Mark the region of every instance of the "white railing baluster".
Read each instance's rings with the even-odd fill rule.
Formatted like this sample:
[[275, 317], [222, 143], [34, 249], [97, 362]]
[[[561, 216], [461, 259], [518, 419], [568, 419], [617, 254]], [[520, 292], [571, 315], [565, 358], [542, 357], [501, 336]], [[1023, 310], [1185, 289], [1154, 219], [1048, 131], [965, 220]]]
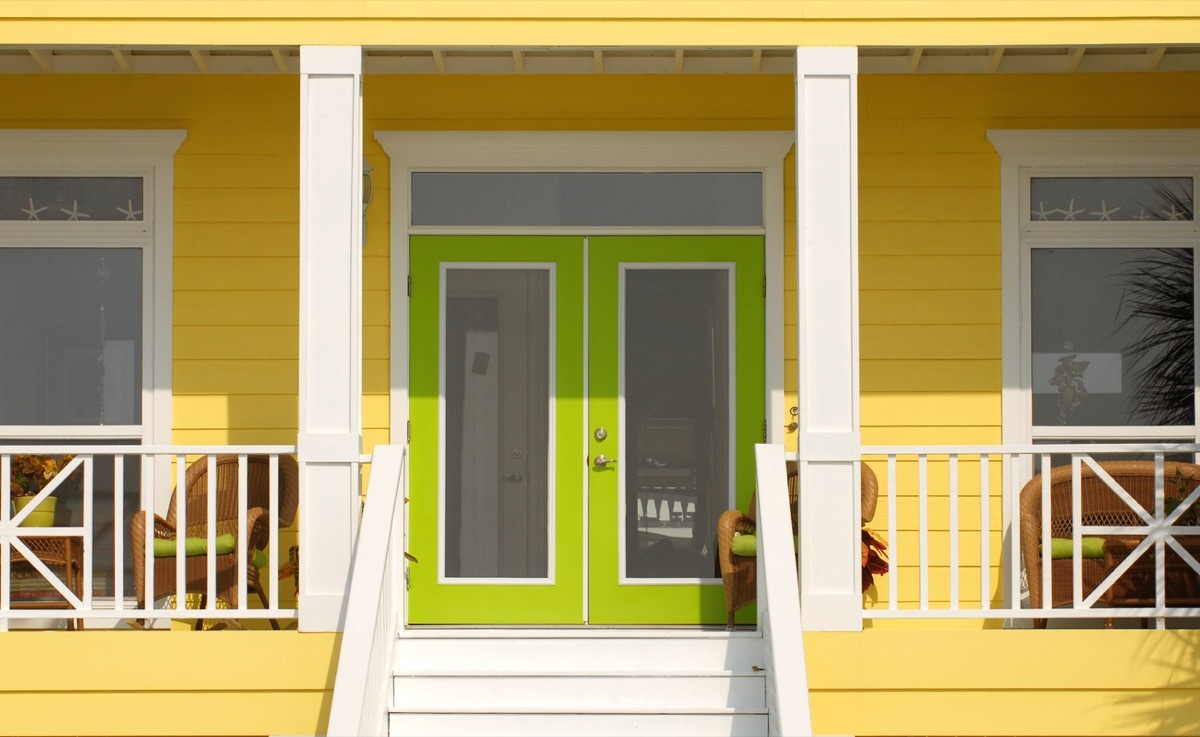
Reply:
[[981, 609], [986, 610], [990, 608], [990, 489], [990, 455], [984, 452], [980, 457], [980, 605]]
[[900, 575], [899, 568], [900, 555], [899, 550], [899, 537], [897, 533], [897, 516], [898, 496], [897, 473], [897, 458], [895, 454], [889, 454], [887, 458], [888, 468], [888, 489], [887, 500], [889, 544], [890, 548], [889, 585], [889, 610], [898, 610], [899, 579]]
[[[1041, 495], [1041, 528], [1039, 532], [1041, 543], [1041, 552], [1042, 584], [1043, 588], [1042, 601], [1043, 608], [1052, 608], [1053, 599], [1052, 572], [1052, 548], [1050, 524], [1051, 516], [1051, 458], [1049, 454], [1042, 454], [1040, 462], [1042, 490]], [[1018, 517], [1014, 517], [1014, 526], [1019, 526]], [[1016, 508], [1019, 515], [1019, 503]], [[1018, 496], [1021, 490], [1017, 490]]]
[[217, 512], [217, 458], [215, 454], [208, 454], [207, 459], [206, 521], [205, 526], [207, 533], [207, 553], [205, 557], [206, 573], [206, 594], [205, 609], [212, 610], [217, 609], [216, 594], [216, 542], [217, 532], [216, 528]]
[[[11, 547], [8, 536], [3, 536], [0, 541], [0, 599], [0, 632], [7, 632], [9, 619], [11, 612]], [[0, 520], [6, 525], [10, 522], [11, 457], [9, 454], [2, 454], [0, 458], [0, 513]]]
[[959, 598], [959, 503], [958, 454], [952, 454], [949, 458], [949, 545], [950, 596], [949, 603], [951, 609], [958, 609], [960, 604]]
[[1007, 524], [1008, 534], [1008, 560], [1001, 563], [1007, 564], [1009, 573], [1009, 585], [1005, 605], [1011, 609], [1019, 609], [1021, 605], [1021, 584], [1020, 511], [1020, 492], [1023, 484], [1018, 480], [1017, 470], [1018, 466], [1017, 457], [1013, 455], [1007, 455], [1005, 479], [1003, 486], [1003, 503], [1007, 506], [1006, 515], [1008, 520], [1002, 520], [1002, 530]]
[[[82, 565], [83, 593], [82, 600], [83, 608], [88, 609], [93, 608], [93, 575], [94, 541], [92, 533], [93, 529], [94, 457], [90, 456], [81, 456], [83, 460], [83, 523], [84, 533], [83, 538]], [[69, 583], [73, 578], [68, 565], [64, 571]]]
[[[1081, 608], [1083, 599], [1082, 568], [1082, 463], [1080, 455], [1072, 455], [1072, 520], [1076, 522], [1072, 523], [1072, 600], [1074, 608]], [[1043, 561], [1049, 561], [1051, 557], [1043, 546]], [[1048, 515], [1043, 511], [1043, 519], [1048, 525]], [[1043, 491], [1044, 498], [1047, 492]]]
[[279, 566], [279, 486], [278, 482], [279, 468], [279, 457], [272, 455], [269, 460], [269, 481], [268, 494], [270, 510], [268, 532], [269, 537], [268, 548], [269, 559], [266, 574], [270, 585], [269, 596], [269, 608], [274, 609], [278, 608], [278, 587], [277, 583]]
[[150, 456], [144, 455], [140, 457], [140, 507], [142, 511], [145, 524], [145, 531], [143, 545], [143, 566], [144, 598], [143, 607], [148, 611], [154, 609], [155, 575], [155, 560], [153, 552], [153, 541], [155, 534], [153, 479], [153, 473], [154, 465]]
[[186, 609], [186, 567], [185, 546], [187, 526], [187, 503], [186, 472], [187, 464], [185, 455], [179, 455], [176, 460], [176, 492], [177, 496], [175, 537], [176, 543], [176, 573], [175, 577], [176, 591], [175, 609], [176, 613]]
[[919, 530], [919, 600], [921, 609], [926, 611], [929, 607], [929, 557], [928, 534], [928, 496], [927, 455], [921, 453], [918, 457], [918, 474], [919, 484], [918, 488]]
[[[114, 578], [113, 582], [114, 600], [114, 610], [123, 611], [125, 607], [124, 586], [125, 588], [124, 573], [125, 524], [114, 522]], [[114, 472], [114, 521], [121, 521], [125, 520], [124, 511], [124, 455], [120, 454], [114, 456], [113, 464]], [[91, 548], [90, 544], [84, 547]]]
[[248, 480], [249, 470], [248, 455], [239, 453], [237, 472], [237, 526], [235, 552], [236, 556], [236, 573], [237, 599], [245, 606], [249, 605], [248, 590], [248, 567], [250, 563], [248, 556], [252, 554], [249, 550], [247, 545], [248, 537]]
[[[1155, 542], [1155, 579], [1156, 607], [1162, 611], [1166, 606], [1165, 550], [1166, 546], [1165, 537], [1158, 535]], [[1165, 479], [1164, 458], [1162, 453], [1156, 453], [1154, 457], [1155, 471], [1155, 503], [1154, 518], [1160, 525], [1165, 519]], [[1165, 623], [1160, 616], [1156, 621], [1156, 628], [1162, 629]]]

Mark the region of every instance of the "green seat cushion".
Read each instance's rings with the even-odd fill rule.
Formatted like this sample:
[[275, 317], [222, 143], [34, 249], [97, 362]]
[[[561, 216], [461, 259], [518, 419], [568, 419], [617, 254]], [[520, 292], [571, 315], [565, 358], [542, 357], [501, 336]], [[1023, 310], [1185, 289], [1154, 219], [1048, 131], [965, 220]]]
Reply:
[[[177, 549], [177, 539], [154, 538], [153, 543], [154, 557], [172, 557], [176, 555]], [[185, 555], [189, 557], [208, 554], [208, 537], [187, 537], [185, 541]], [[224, 555], [234, 552], [236, 544], [236, 538], [231, 532], [215, 537], [215, 551], [217, 555]], [[255, 550], [251, 561], [255, 568], [263, 568], [269, 559], [262, 550]]]
[[[730, 544], [730, 550], [732, 554], [747, 557], [752, 557], [756, 556], [757, 550], [757, 542], [756, 535], [752, 534], [741, 534], [733, 537]], [[793, 539], [794, 545], [798, 550], [798, 539], [795, 535]]]
[[[1073, 540], [1069, 538], [1060, 538], [1056, 537], [1051, 539], [1051, 560], [1072, 559], [1074, 554]], [[1104, 538], [1095, 537], [1084, 537], [1081, 542], [1083, 559], [1102, 559]]]

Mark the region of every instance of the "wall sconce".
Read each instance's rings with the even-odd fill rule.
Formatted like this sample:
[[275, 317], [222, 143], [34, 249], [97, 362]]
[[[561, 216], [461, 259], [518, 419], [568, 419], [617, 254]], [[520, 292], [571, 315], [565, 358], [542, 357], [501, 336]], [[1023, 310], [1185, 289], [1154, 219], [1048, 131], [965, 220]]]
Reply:
[[364, 156], [362, 163], [362, 246], [365, 250], [366, 245], [367, 223], [366, 213], [373, 200], [374, 193], [373, 188], [373, 178], [372, 176], [373, 168]]

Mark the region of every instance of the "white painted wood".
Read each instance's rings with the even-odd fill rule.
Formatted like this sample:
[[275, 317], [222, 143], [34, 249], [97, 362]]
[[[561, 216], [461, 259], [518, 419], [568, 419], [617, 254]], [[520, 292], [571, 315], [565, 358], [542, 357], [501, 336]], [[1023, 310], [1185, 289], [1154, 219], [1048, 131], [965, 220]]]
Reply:
[[393, 652], [397, 644], [396, 633], [404, 608], [403, 558], [404, 540], [402, 523], [405, 491], [407, 448], [390, 444], [376, 447], [362, 528], [355, 549], [353, 577], [349, 584], [346, 621], [332, 699], [328, 731], [329, 736], [377, 735], [386, 733], [386, 712], [392, 696], [391, 679]]
[[301, 47], [300, 173], [300, 367], [299, 434], [302, 511], [301, 546], [301, 629], [307, 631], [333, 631], [340, 630], [352, 548], [359, 517], [359, 485], [357, 457], [361, 450], [362, 422], [361, 397], [362, 140], [361, 47]]
[[929, 609], [929, 500], [927, 455], [921, 453], [918, 457], [918, 558], [920, 564], [919, 571], [919, 593], [920, 609]]
[[[861, 628], [860, 574], [857, 566], [859, 507], [857, 455], [836, 450], [860, 445], [859, 434], [857, 101], [857, 50], [853, 48], [802, 48], [797, 49], [796, 102], [796, 176], [799, 304], [798, 327], [798, 393], [801, 579], [802, 607], [806, 630], [857, 630]], [[826, 444], [816, 439], [827, 434], [833, 435]]]
[[782, 445], [755, 445], [759, 543], [758, 582], [759, 628], [763, 634], [767, 673], [767, 702], [771, 716], [770, 735], [809, 735], [813, 733], [801, 615], [801, 599], [792, 534], [784, 453]]
[[732, 671], [751, 672], [756, 667], [765, 667], [762, 638], [680, 637], [585, 637], [557, 638], [549, 631], [537, 636], [484, 638], [447, 636], [438, 638], [400, 637], [393, 665], [396, 674], [454, 673], [477, 671], [492, 673], [577, 674], [634, 673], [703, 673]]
[[640, 673], [548, 677], [544, 676], [497, 674], [448, 675], [435, 677], [399, 676], [395, 678], [393, 708], [404, 711], [452, 709], [466, 703], [477, 709], [498, 710], [547, 708], [593, 711], [604, 709], [620, 710], [681, 709], [703, 704], [710, 708], [765, 709], [764, 675], [760, 672], [721, 674], [657, 674], [650, 676]]
[[523, 737], [572, 735], [576, 737], [620, 737], [624, 735], [653, 735], [667, 737], [702, 735], [765, 735], [767, 727], [767, 715], [738, 713], [686, 714], [635, 713], [631, 714], [525, 714], [393, 715], [391, 734], [397, 737], [438, 735], [442, 737]]

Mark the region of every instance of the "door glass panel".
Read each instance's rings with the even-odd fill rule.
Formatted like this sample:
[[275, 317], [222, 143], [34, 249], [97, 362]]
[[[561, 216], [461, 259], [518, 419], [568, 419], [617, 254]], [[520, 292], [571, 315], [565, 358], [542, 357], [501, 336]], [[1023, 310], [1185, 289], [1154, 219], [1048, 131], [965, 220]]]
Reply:
[[644, 268], [624, 271], [623, 376], [625, 443], [625, 576], [629, 578], [712, 578], [715, 574], [715, 531], [718, 516], [730, 506], [730, 387], [731, 306], [730, 271], [724, 268], [680, 269]]
[[455, 268], [447, 270], [444, 332], [445, 452], [445, 502], [444, 507], [445, 575], [450, 578], [547, 578], [550, 555], [548, 526], [551, 393], [551, 283], [549, 269], [509, 268]]

